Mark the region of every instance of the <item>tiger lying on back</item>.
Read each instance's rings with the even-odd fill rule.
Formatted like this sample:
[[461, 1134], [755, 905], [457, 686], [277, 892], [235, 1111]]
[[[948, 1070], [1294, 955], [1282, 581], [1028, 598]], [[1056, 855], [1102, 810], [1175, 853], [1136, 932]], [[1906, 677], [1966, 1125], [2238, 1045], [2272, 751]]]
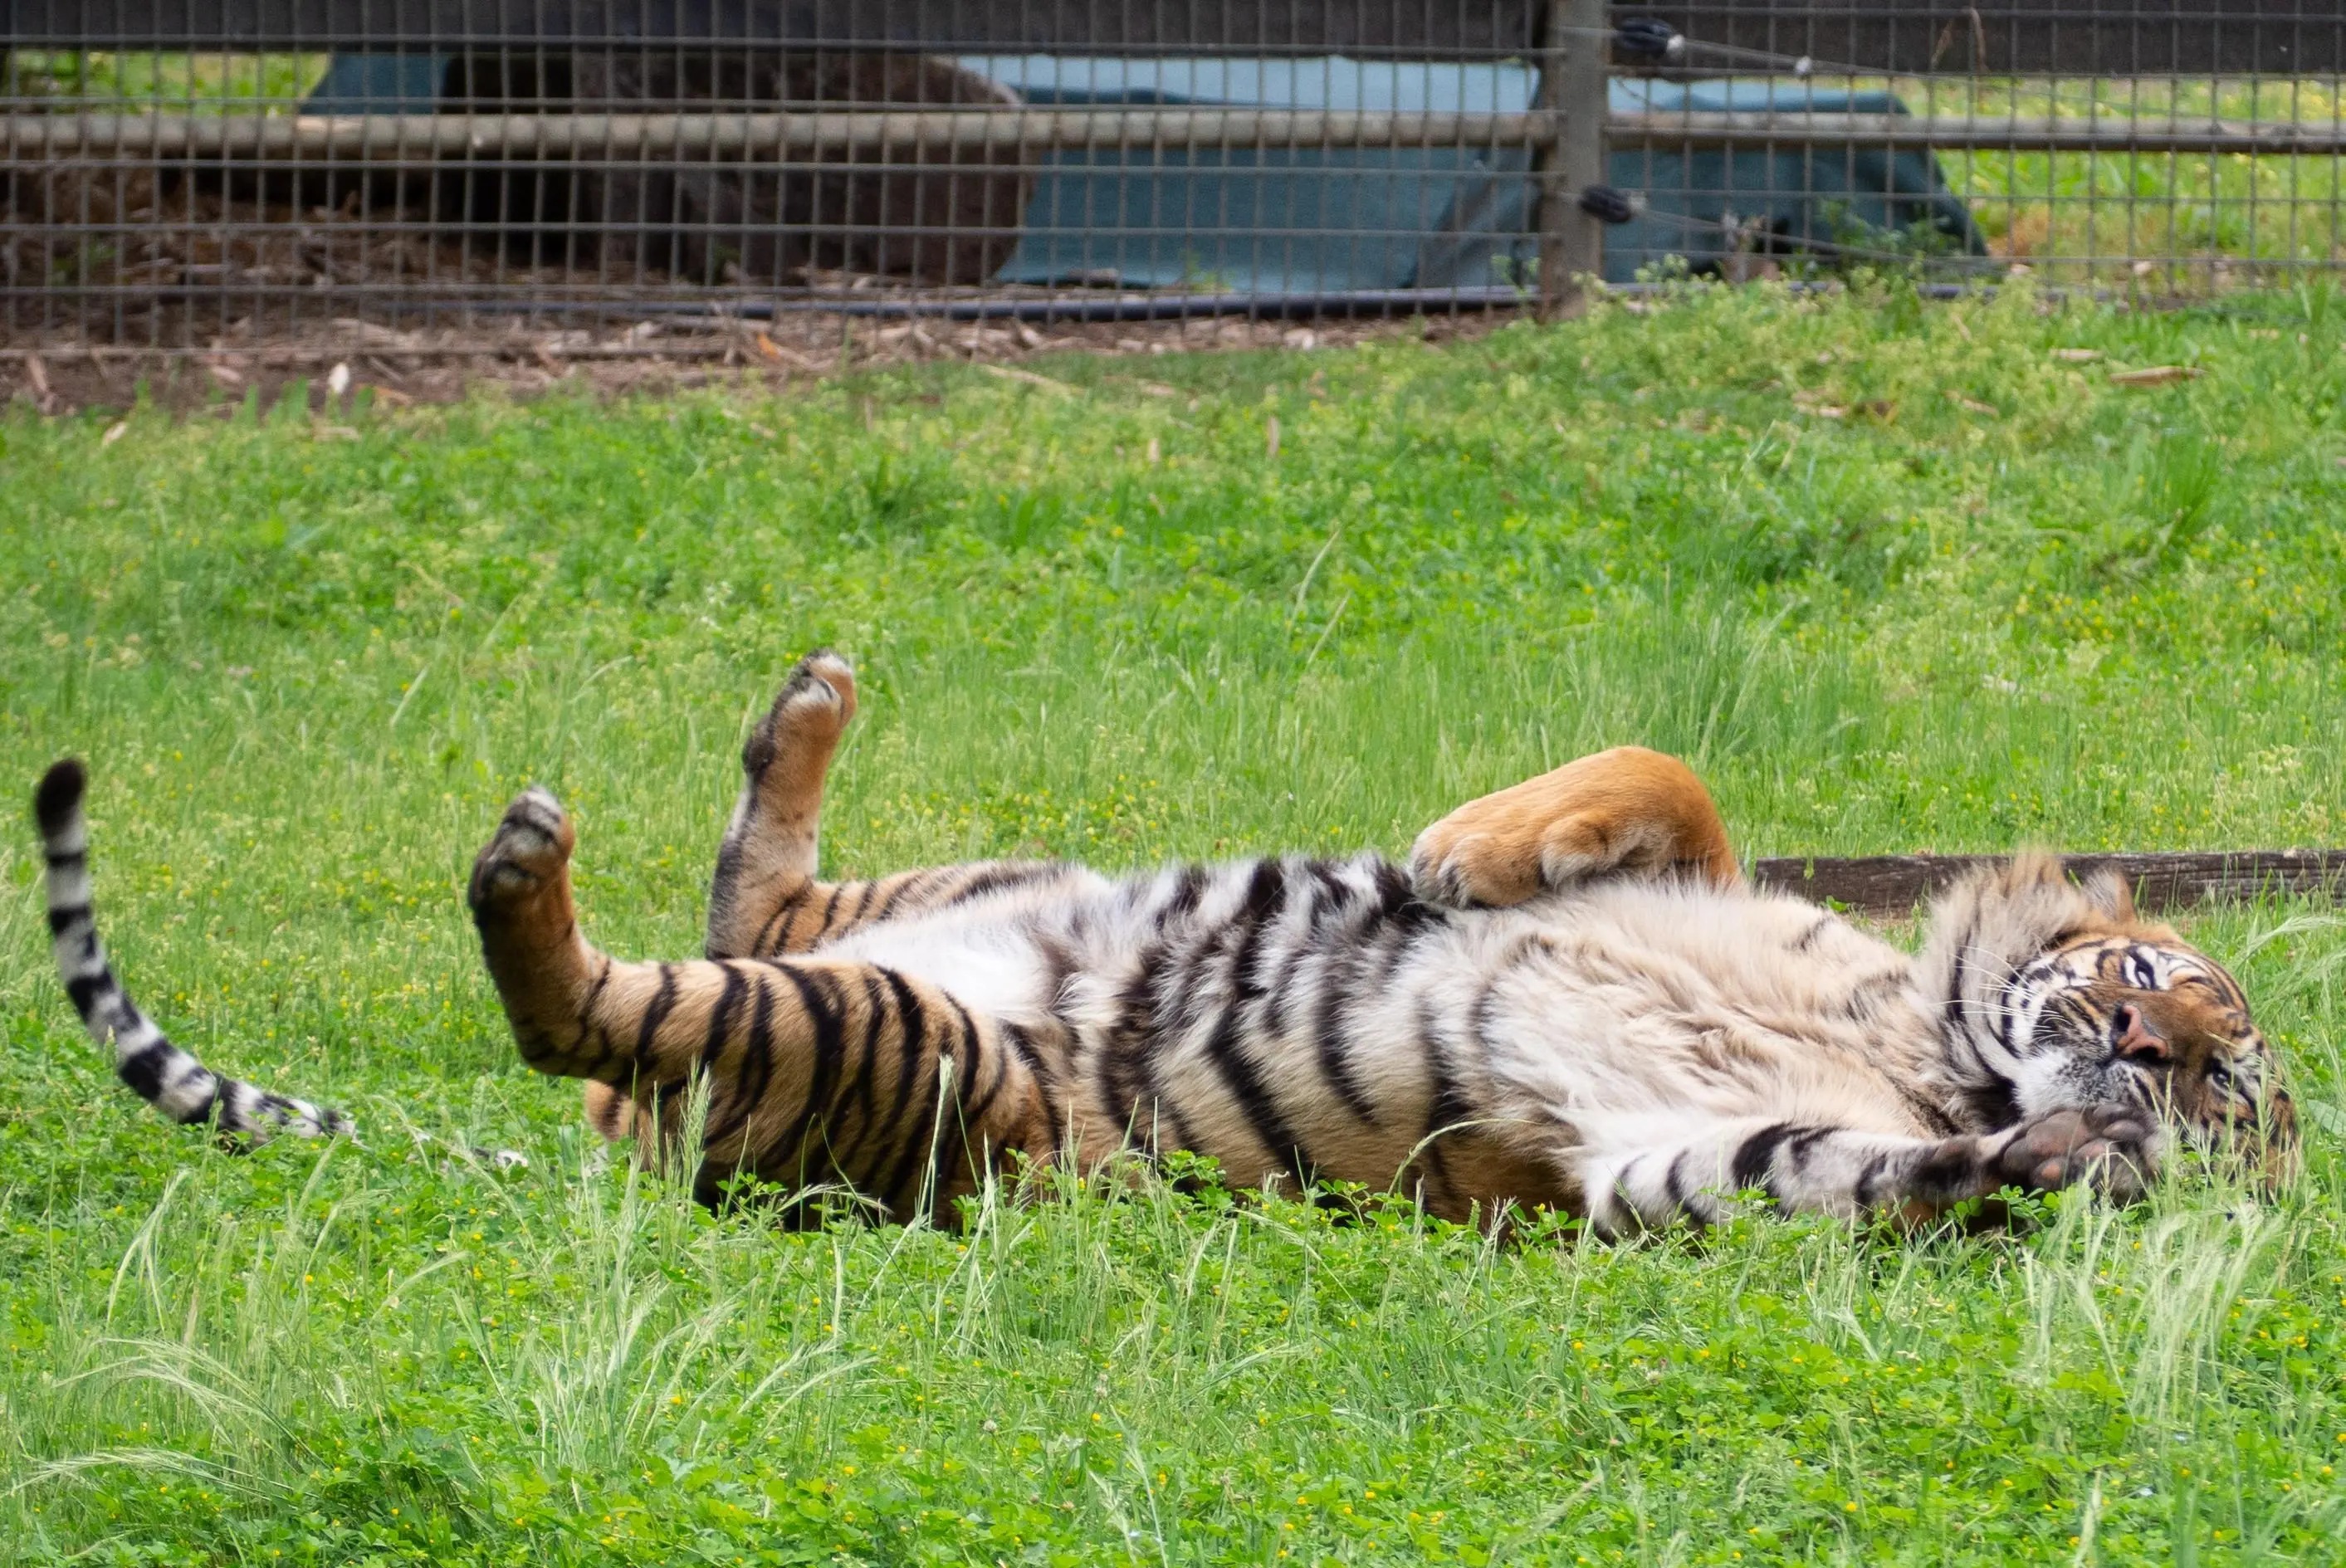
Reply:
[[[799, 666], [744, 749], [745, 786], [718, 855], [704, 960], [619, 962], [584, 942], [571, 904], [572, 824], [551, 795], [534, 789], [515, 801], [474, 867], [467, 897], [521, 1055], [540, 1072], [586, 1079], [588, 1118], [607, 1137], [635, 1136], [647, 1158], [683, 1155], [709, 1202], [730, 1176], [851, 1188], [896, 1217], [952, 1217], [954, 1201], [1016, 1159], [1093, 1166], [1126, 1149], [1210, 1155], [1235, 1184], [1287, 1186], [1329, 1178], [1405, 1190], [1444, 1217], [1490, 1216], [1509, 1203], [1571, 1211], [1608, 1233], [1720, 1217], [1731, 1195], [1756, 1187], [1784, 1210], [1890, 1211], [1917, 1222], [2010, 1185], [2038, 1191], [2084, 1182], [2126, 1198], [2155, 1172], [2164, 1126], [2287, 1170], [2296, 1149], [2293, 1113], [2232, 977], [2164, 927], [2139, 921], [2121, 881], [2070, 882], [2055, 859], [2027, 856], [1969, 879], [1937, 900], [1922, 954], [1911, 957], [1826, 911], [1745, 884], [1708, 792], [1681, 763], [1636, 748], [1605, 752], [1464, 806], [1419, 837], [1410, 862], [1289, 857], [1110, 878], [1071, 864], [997, 861], [832, 884], [815, 880], [822, 784], [856, 697], [849, 667], [821, 652]], [[168, 1046], [111, 983], [88, 918], [76, 767], [69, 802], [46, 780], [40, 801], [60, 962], [87, 1023], [118, 1049], [124, 1078], [179, 1120], [203, 1119], [206, 1084], [223, 1127], [332, 1128], [334, 1114], [272, 1099], [153, 1054]], [[680, 1149], [693, 1083], [708, 1084], [700, 1149]]]

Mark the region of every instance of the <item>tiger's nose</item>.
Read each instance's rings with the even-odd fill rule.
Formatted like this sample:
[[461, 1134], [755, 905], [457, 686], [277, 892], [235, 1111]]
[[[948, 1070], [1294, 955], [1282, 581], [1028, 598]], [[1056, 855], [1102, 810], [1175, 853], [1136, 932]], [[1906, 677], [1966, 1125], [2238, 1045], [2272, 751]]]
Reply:
[[2131, 1003], [2121, 1003], [2113, 1015], [2116, 1049], [2120, 1055], [2133, 1060], [2163, 1063], [2172, 1059], [2168, 1044], [2148, 1025], [2139, 1009]]

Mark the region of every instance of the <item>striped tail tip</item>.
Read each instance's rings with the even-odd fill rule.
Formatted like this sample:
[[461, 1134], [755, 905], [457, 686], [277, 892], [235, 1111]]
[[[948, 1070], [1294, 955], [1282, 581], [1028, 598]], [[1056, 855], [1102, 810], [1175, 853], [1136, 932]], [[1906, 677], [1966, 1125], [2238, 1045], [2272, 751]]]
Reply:
[[60, 979], [90, 1038], [115, 1054], [117, 1077], [159, 1113], [180, 1125], [210, 1124], [224, 1136], [259, 1142], [281, 1132], [320, 1137], [353, 1134], [354, 1123], [337, 1111], [269, 1093], [244, 1082], [220, 1077], [171, 1041], [130, 999], [107, 962], [97, 929], [87, 859], [87, 836], [81, 809], [87, 787], [87, 772], [78, 759], [66, 759], [51, 766], [36, 789], [33, 807], [44, 840], [48, 919]]
[[68, 758], [54, 763], [45, 773], [36, 791], [34, 806], [37, 825], [45, 839], [54, 839], [76, 824], [87, 786], [87, 773], [79, 759]]

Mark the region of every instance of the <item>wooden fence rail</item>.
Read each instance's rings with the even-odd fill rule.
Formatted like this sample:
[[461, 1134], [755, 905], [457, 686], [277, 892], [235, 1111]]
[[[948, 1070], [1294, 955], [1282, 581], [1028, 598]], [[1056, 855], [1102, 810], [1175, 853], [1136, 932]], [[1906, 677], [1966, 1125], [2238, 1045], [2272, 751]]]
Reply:
[[[2080, 873], [2106, 868], [2118, 871], [2134, 886], [2138, 904], [2147, 910], [2182, 910], [2204, 902], [2239, 901], [2276, 895], [2318, 895], [2346, 901], [2346, 849], [2190, 853], [2116, 853], [2066, 856], [2068, 867]], [[1753, 876], [1758, 884], [1875, 916], [1907, 914], [1965, 871], [1997, 858], [1971, 855], [1894, 855], [1849, 858], [1766, 858], [1756, 861]]]

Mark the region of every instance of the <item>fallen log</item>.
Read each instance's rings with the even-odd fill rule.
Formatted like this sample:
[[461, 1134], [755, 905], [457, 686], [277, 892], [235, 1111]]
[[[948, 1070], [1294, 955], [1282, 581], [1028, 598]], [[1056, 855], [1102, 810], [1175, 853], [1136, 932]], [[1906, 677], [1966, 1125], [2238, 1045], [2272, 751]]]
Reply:
[[[2078, 854], [2064, 858], [2074, 874], [2107, 868], [2120, 872], [2134, 888], [2137, 904], [2147, 911], [2176, 911], [2208, 902], [2245, 901], [2261, 897], [2311, 894], [2346, 900], [2346, 850]], [[1762, 888], [1786, 891], [1812, 901], [1874, 916], [1905, 916], [1967, 870], [2001, 857], [1973, 855], [1885, 855], [1859, 857], [1780, 857], [1758, 860], [1752, 878]]]

